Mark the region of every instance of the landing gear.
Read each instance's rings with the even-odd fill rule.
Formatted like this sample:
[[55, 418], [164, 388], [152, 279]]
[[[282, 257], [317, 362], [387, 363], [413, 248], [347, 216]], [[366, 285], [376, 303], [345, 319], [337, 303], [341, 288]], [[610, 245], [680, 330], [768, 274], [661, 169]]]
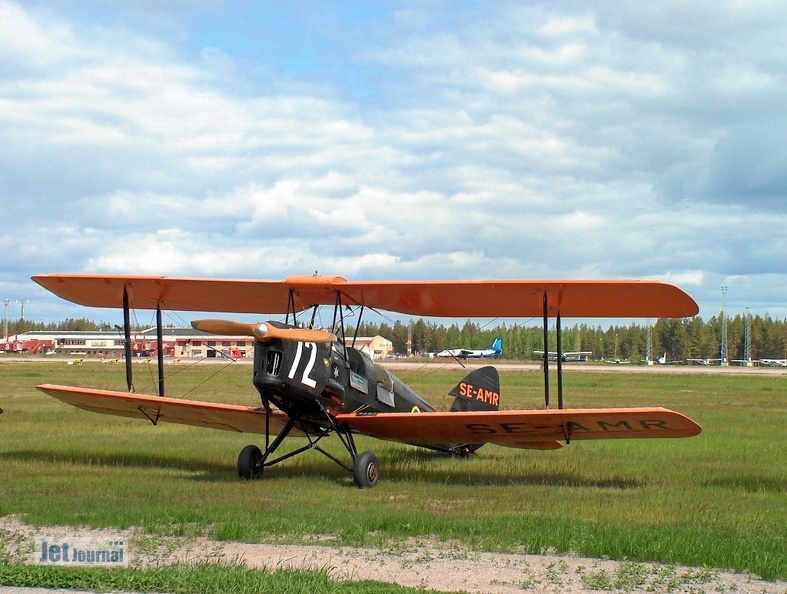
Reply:
[[263, 467], [262, 462], [263, 456], [261, 451], [256, 445], [248, 445], [243, 449], [239, 455], [237, 465], [237, 469], [239, 477], [246, 480], [252, 480], [261, 479], [263, 475]]
[[373, 453], [368, 451], [360, 454], [354, 459], [353, 468], [353, 477], [355, 485], [360, 489], [371, 488], [377, 484], [380, 474], [380, 465], [378, 460]]
[[[353, 474], [354, 484], [361, 489], [372, 488], [377, 484], [380, 474], [380, 464], [372, 452], [364, 452], [358, 455], [351, 430], [346, 427], [336, 425], [332, 417], [326, 413], [328, 427], [318, 428], [301, 423], [299, 428], [308, 441], [306, 445], [273, 459], [269, 459], [295, 427], [296, 421], [290, 418], [273, 441], [267, 445], [264, 453], [255, 445], [247, 445], [239, 454], [237, 468], [239, 477], [248, 480], [261, 479], [265, 467], [276, 464], [308, 450], [316, 450]], [[320, 441], [332, 433], [336, 433], [352, 459], [352, 467], [317, 445]]]

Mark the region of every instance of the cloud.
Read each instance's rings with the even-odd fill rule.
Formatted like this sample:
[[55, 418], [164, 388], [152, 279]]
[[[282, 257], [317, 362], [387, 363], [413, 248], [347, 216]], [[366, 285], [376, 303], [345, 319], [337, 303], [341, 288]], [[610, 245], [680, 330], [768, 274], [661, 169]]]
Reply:
[[94, 6], [74, 3], [43, 7], [0, 1], [0, 130], [0, 185], [12, 231], [4, 231], [3, 241], [24, 245], [8, 255], [0, 286], [16, 286], [24, 276], [45, 270], [186, 274], [276, 278], [315, 270], [354, 278], [631, 277], [679, 279], [715, 308], [717, 284], [729, 281], [731, 305], [736, 284], [756, 292], [749, 278], [768, 279], [768, 290], [787, 287], [777, 256], [784, 251], [786, 153], [782, 145], [785, 58], [775, 51], [787, 27], [776, 5], [699, 5], [669, 2], [646, 6], [601, 2], [593, 5], [500, 3], [494, 11], [483, 4], [311, 8], [280, 7], [260, 16], [253, 7], [220, 3], [194, 7], [187, 4]]
[[53, 22], [41, 13], [35, 15], [27, 13], [21, 6], [4, 0], [0, 5], [0, 36], [3, 40], [3, 64], [0, 71], [15, 76], [20, 76], [56, 65], [81, 56], [71, 45], [72, 34], [69, 26], [61, 22]]
[[787, 119], [779, 117], [765, 124], [738, 127], [730, 130], [714, 144], [704, 182], [700, 188], [702, 197], [711, 202], [733, 203], [764, 208], [773, 211], [787, 213], [787, 150], [781, 132], [787, 124]]

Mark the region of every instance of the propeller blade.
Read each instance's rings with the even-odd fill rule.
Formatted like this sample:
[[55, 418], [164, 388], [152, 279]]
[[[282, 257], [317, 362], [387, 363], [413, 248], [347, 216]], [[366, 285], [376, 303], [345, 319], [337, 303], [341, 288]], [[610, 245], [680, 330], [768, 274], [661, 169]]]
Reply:
[[286, 340], [321, 343], [326, 342], [333, 342], [337, 340], [336, 335], [328, 331], [317, 329], [295, 328], [281, 328], [269, 323], [259, 323], [255, 330], [254, 335], [258, 340], [263, 341], [276, 338]]
[[194, 329], [217, 335], [254, 336], [256, 328], [258, 324], [216, 319], [193, 320], [191, 324]]
[[321, 343], [326, 342], [333, 342], [337, 340], [336, 335], [325, 330], [297, 328], [282, 328], [270, 323], [247, 323], [223, 320], [207, 319], [193, 321], [192, 325], [195, 329], [217, 335], [238, 335], [253, 336], [261, 342], [274, 339]]

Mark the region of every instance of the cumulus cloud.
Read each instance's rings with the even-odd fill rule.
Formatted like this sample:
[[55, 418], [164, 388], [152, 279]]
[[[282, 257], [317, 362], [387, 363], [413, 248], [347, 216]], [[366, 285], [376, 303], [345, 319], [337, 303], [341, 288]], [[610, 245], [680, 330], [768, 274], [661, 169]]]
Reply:
[[[257, 8], [223, 3], [205, 6], [118, 5], [99, 12], [77, 2], [41, 7], [0, 0], [0, 189], [4, 195], [4, 243], [23, 244], [9, 255], [0, 285], [14, 291], [34, 272], [61, 270], [276, 278], [316, 270], [352, 278], [630, 277], [663, 278], [685, 285], [715, 314], [719, 283], [728, 283], [731, 308], [768, 300], [755, 280], [768, 279], [768, 291], [787, 288], [776, 254], [783, 253], [787, 154], [782, 145], [785, 58], [775, 51], [787, 27], [776, 5], [699, 5], [671, 2], [645, 5], [500, 2], [494, 11], [483, 4], [351, 8], [277, 9], [260, 18]], [[774, 295], [770, 314], [787, 314]]]

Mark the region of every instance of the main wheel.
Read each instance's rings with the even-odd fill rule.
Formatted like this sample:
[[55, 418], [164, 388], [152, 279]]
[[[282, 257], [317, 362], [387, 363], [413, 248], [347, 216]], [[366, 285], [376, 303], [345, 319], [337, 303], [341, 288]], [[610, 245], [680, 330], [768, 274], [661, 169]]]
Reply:
[[372, 452], [363, 452], [355, 458], [353, 466], [353, 476], [355, 485], [360, 489], [371, 488], [377, 484], [380, 474], [380, 463]]
[[248, 445], [240, 452], [237, 463], [237, 471], [240, 478], [247, 480], [253, 480], [262, 478], [263, 472], [263, 467], [261, 463], [263, 455], [260, 449], [254, 445]]

